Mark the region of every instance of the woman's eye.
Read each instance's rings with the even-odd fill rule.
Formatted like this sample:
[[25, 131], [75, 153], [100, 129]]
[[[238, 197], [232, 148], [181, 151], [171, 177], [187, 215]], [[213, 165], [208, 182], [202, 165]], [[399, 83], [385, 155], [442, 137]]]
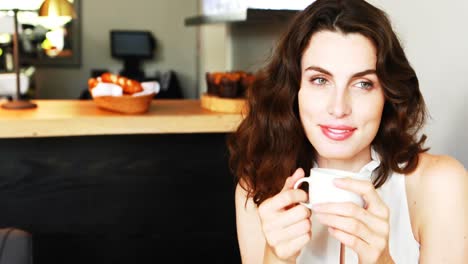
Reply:
[[362, 89], [363, 89], [367, 90], [372, 88], [373, 86], [374, 85], [370, 82], [360, 81], [362, 82], [357, 83], [356, 86]]
[[314, 78], [312, 79], [312, 83], [318, 85], [323, 85], [327, 84], [327, 80], [325, 78], [317, 77], [319, 78]]

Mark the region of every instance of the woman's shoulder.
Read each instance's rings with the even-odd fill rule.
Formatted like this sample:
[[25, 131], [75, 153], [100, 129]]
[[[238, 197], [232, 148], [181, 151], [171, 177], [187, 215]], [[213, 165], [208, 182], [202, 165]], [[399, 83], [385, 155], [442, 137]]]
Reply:
[[[435, 155], [424, 153], [419, 155], [419, 161], [416, 169], [413, 173], [406, 175], [406, 182], [407, 194], [413, 232], [415, 239], [421, 244], [421, 253], [426, 259], [429, 253], [442, 258], [446, 253], [456, 257], [463, 253], [466, 247], [466, 237], [468, 233], [468, 228], [466, 224], [468, 220], [468, 211], [465, 210], [468, 206], [468, 177], [467, 172], [463, 164], [452, 157], [443, 155]], [[454, 246], [446, 244], [446, 241], [452, 241]]]
[[437, 186], [441, 187], [444, 185], [457, 183], [459, 184], [464, 182], [466, 184], [468, 181], [466, 169], [461, 162], [450, 156], [446, 155], [436, 155], [428, 153], [420, 153], [418, 157], [418, 164], [414, 172], [409, 175], [410, 177], [414, 177], [420, 187], [424, 187]]
[[441, 194], [439, 197], [443, 197], [455, 189], [462, 187], [468, 188], [468, 177], [467, 172], [463, 164], [451, 156], [443, 155], [436, 155], [428, 153], [421, 153], [418, 157], [418, 164], [415, 170], [411, 173], [407, 175], [407, 186], [413, 197], [424, 197], [428, 192], [432, 194]]
[[238, 210], [244, 207], [243, 209], [256, 210], [256, 207], [253, 201], [253, 199], [249, 193], [248, 189], [249, 187], [247, 183], [243, 180], [242, 179], [236, 184], [235, 193], [235, 197], [236, 209]]
[[[435, 212], [446, 215], [451, 215], [455, 216], [460, 213], [459, 208], [468, 206], [468, 177], [467, 172], [463, 164], [451, 156], [441, 155], [435, 155], [428, 153], [423, 153], [419, 154], [419, 161], [415, 171], [407, 175], [407, 186], [410, 209], [420, 229], [428, 225], [433, 225], [428, 223]], [[454, 206], [448, 206], [449, 204]]]

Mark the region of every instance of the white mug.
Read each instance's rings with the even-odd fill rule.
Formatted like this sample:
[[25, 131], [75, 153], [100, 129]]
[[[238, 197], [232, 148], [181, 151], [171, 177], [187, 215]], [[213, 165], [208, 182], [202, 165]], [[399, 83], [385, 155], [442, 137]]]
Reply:
[[312, 168], [310, 172], [310, 176], [299, 179], [294, 185], [294, 189], [296, 189], [304, 182], [308, 183], [308, 190], [309, 199], [308, 203], [301, 203], [311, 209], [313, 205], [321, 203], [336, 202], [352, 202], [362, 207], [364, 206], [364, 202], [361, 196], [353, 192], [338, 188], [334, 185], [333, 180], [337, 178], [350, 178], [364, 180], [371, 180], [367, 177], [357, 173], [334, 169], [316, 168]]

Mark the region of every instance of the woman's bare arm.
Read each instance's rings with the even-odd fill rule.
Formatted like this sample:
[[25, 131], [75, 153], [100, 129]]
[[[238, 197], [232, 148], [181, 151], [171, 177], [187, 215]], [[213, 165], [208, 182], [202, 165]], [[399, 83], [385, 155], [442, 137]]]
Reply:
[[236, 219], [237, 233], [241, 256], [243, 264], [249, 264], [262, 263], [265, 246], [265, 239], [262, 230], [257, 208], [252, 199], [252, 198], [247, 199], [247, 204], [246, 201], [247, 192], [239, 185], [237, 185], [235, 195]]
[[420, 206], [418, 206], [417, 213], [421, 223], [419, 230], [421, 248], [420, 249], [420, 263], [441, 263], [452, 264], [465, 263], [468, 259], [468, 177], [467, 172], [463, 165], [454, 159], [446, 156], [430, 156], [426, 167], [421, 170], [419, 183], [418, 198]]

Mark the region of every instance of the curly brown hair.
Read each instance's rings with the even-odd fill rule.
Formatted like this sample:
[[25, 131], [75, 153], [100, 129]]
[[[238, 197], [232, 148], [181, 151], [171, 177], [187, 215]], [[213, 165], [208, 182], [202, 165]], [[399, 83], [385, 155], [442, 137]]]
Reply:
[[316, 159], [316, 152], [306, 137], [299, 116], [297, 95], [300, 87], [301, 73], [300, 61], [309, 41], [314, 33], [324, 30], [346, 34], [357, 33], [369, 38], [375, 45], [377, 52], [376, 72], [384, 91], [385, 101], [380, 127], [372, 143], [373, 147], [381, 157], [381, 164], [373, 181], [376, 189], [385, 183], [391, 171], [407, 174], [413, 171], [418, 163], [418, 154], [428, 150], [423, 148], [426, 135], [418, 136], [426, 118], [426, 108], [419, 86], [418, 79], [406, 56], [386, 14], [381, 10], [362, 0], [317, 0], [293, 18], [288, 29], [281, 38], [267, 65], [257, 73], [257, 79], [247, 94], [247, 113], [237, 130], [229, 136], [227, 142], [230, 154], [229, 165], [237, 180], [257, 205], [280, 191], [286, 178], [292, 174], [298, 166], [308, 172]]

